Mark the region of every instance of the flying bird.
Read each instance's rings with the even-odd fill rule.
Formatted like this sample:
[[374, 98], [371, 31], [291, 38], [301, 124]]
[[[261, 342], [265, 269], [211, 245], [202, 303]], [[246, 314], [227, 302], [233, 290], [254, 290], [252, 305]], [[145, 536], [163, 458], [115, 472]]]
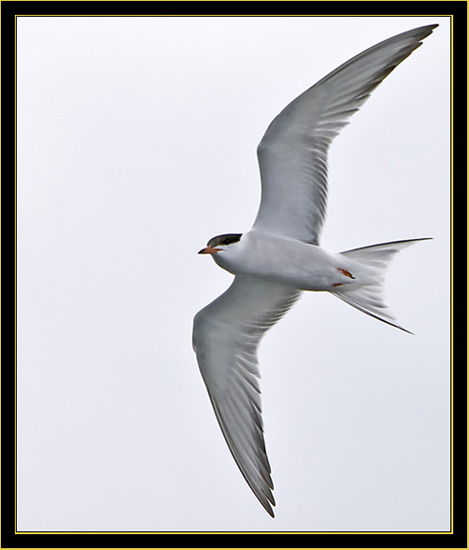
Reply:
[[303, 291], [327, 291], [363, 312], [407, 332], [397, 321], [384, 302], [383, 285], [386, 269], [397, 252], [421, 239], [391, 242], [334, 253], [320, 247], [319, 243], [326, 212], [327, 188], [327, 154], [331, 142], [378, 85], [431, 34], [436, 25], [428, 25], [396, 35], [364, 51], [337, 68], [290, 103], [270, 124], [257, 149], [262, 191], [260, 206], [252, 228], [246, 233], [229, 233], [213, 237], [199, 253], [210, 255], [219, 266], [235, 275], [232, 285], [221, 296], [197, 313], [193, 326], [193, 347], [217, 419], [229, 448], [248, 485], [267, 512], [274, 518], [273, 484], [264, 439], [261, 407], [257, 350], [261, 338], [296, 302]]

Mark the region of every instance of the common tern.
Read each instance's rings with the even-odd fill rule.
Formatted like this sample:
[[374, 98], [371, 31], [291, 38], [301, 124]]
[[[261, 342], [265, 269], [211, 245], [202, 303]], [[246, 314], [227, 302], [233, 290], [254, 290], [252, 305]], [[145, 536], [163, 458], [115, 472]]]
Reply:
[[245, 234], [231, 233], [213, 237], [199, 253], [210, 255], [219, 266], [236, 276], [229, 289], [195, 315], [193, 329], [193, 347], [216, 416], [228, 446], [246, 481], [266, 511], [274, 518], [273, 484], [263, 436], [257, 350], [261, 338], [297, 301], [302, 291], [327, 291], [365, 313], [407, 332], [397, 321], [383, 301], [383, 285], [386, 269], [397, 252], [421, 239], [404, 240], [359, 248], [338, 253], [329, 252], [318, 245], [325, 216], [327, 195], [327, 151], [333, 139], [389, 73], [415, 50], [437, 25], [428, 25], [396, 35], [364, 51], [337, 68], [289, 104], [270, 124], [257, 149], [261, 177], [262, 195], [259, 210], [252, 229]]

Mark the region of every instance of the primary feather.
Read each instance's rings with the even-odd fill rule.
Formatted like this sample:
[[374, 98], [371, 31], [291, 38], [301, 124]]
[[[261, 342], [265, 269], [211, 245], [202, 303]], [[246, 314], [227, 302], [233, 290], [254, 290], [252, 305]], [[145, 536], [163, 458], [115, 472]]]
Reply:
[[415, 50], [437, 25], [430, 25], [399, 34], [364, 51], [339, 67], [295, 99], [275, 118], [268, 128], [258, 147], [258, 157], [260, 168], [263, 198], [253, 228], [261, 232], [288, 237], [312, 244], [318, 244], [325, 215], [327, 199], [327, 153], [332, 140], [347, 123], [350, 116], [357, 111], [369, 96], [371, 92], [392, 70]]
[[261, 410], [257, 348], [260, 340], [266, 331], [280, 319], [299, 297], [300, 292], [253, 277], [238, 275], [226, 292], [199, 312], [194, 319], [193, 344], [199, 364], [214, 410], [227, 443], [245, 479], [265, 509], [273, 516], [272, 507], [275, 503], [272, 492], [273, 486], [270, 467], [265, 448]]

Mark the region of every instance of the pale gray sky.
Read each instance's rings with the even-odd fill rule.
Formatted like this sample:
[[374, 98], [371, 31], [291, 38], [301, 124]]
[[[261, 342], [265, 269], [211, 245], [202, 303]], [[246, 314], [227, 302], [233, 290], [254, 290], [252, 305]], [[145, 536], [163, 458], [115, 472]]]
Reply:
[[[18, 18], [18, 530], [234, 531], [449, 530], [449, 257], [450, 247], [449, 42], [450, 18], [440, 17], [72, 18], [22, 17]], [[370, 318], [328, 295], [308, 293], [264, 339], [260, 351], [266, 441], [275, 484], [276, 518], [272, 521], [251, 493], [233, 461], [216, 422], [191, 346], [192, 317], [228, 287], [232, 277], [197, 252], [214, 234], [248, 231], [256, 214], [260, 190], [255, 149], [268, 124], [288, 102], [348, 58], [394, 34], [431, 22], [441, 25], [378, 89], [332, 145], [330, 157], [330, 197], [322, 245], [333, 251], [393, 240], [430, 236], [434, 237], [399, 254], [388, 276], [388, 305], [414, 337]]]

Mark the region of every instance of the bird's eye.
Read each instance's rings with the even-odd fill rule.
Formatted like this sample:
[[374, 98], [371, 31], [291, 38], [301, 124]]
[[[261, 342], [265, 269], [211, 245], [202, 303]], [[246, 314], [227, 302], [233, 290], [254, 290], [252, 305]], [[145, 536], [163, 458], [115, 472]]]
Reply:
[[231, 244], [231, 240], [229, 238], [225, 238], [222, 242], [222, 244], [227, 245]]

